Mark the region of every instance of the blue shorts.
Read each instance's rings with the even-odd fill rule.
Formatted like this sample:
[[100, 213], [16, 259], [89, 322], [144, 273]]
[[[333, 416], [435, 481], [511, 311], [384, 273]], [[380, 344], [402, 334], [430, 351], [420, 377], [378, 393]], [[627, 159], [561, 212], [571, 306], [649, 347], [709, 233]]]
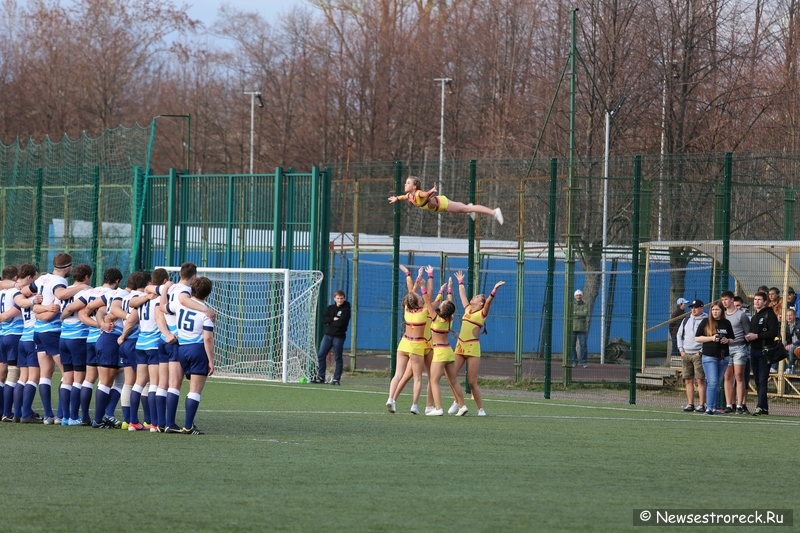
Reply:
[[182, 369], [185, 375], [200, 375], [207, 376], [209, 371], [208, 360], [204, 344], [199, 343], [197, 344], [181, 345], [178, 349], [179, 359]]
[[117, 341], [119, 337], [117, 334], [104, 332], [100, 336], [97, 343], [97, 366], [112, 368], [120, 368], [120, 361], [119, 346]]
[[86, 362], [87, 366], [97, 366], [97, 346], [96, 342], [88, 342], [87, 340], [86, 347]]
[[87, 348], [86, 339], [82, 338], [75, 338], [73, 339], [60, 339], [60, 346], [61, 361], [66, 371], [69, 371], [68, 367], [75, 368], [85, 369], [87, 358]]
[[171, 344], [163, 341], [159, 341], [158, 350], [158, 363], [167, 363], [171, 361], [178, 361], [178, 356], [177, 351], [178, 345], [177, 343]]
[[16, 365], [18, 360], [18, 346], [22, 335], [19, 335], [8, 334], [2, 337], [2, 343], [0, 346], [0, 360], [9, 365]]
[[52, 356], [59, 355], [60, 331], [51, 331], [49, 332], [34, 332], [34, 341], [39, 351], [43, 352], [47, 355]]
[[135, 371], [137, 364], [137, 360], [135, 347], [136, 343], [136, 339], [126, 339], [120, 347], [119, 345], [119, 367], [132, 367]]
[[141, 365], [155, 365], [159, 364], [158, 349], [143, 350], [137, 349], [136, 351], [137, 359], [137, 363]]
[[18, 346], [18, 367], [32, 367], [37, 368], [39, 367], [38, 356], [38, 351], [35, 342], [31, 341], [21, 341]]

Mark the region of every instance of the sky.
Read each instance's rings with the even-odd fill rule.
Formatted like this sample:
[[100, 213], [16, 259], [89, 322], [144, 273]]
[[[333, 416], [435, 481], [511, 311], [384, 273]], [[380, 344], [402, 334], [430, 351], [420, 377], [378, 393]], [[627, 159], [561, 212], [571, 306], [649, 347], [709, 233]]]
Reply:
[[[218, 10], [221, 5], [227, 4], [239, 10], [246, 11], [258, 11], [263, 18], [272, 25], [277, 22], [279, 15], [290, 11], [295, 6], [303, 5], [310, 8], [311, 6], [304, 0], [184, 0], [186, 4], [191, 6], [188, 11], [189, 15], [193, 18], [198, 19], [204, 23], [206, 27], [210, 27], [214, 22]], [[175, 3], [180, 4], [181, 0], [176, 0]]]

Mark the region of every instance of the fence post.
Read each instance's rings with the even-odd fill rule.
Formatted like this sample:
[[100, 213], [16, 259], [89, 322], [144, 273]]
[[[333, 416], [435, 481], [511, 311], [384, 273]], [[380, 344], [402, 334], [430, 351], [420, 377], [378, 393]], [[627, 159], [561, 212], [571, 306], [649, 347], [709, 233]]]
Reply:
[[639, 340], [641, 329], [641, 325], [639, 317], [639, 302], [640, 298], [639, 283], [639, 256], [641, 181], [641, 156], [634, 156], [634, 163], [633, 218], [632, 225], [631, 290], [631, 340], [629, 374], [629, 404], [636, 404], [636, 384], [637, 362], [639, 356], [640, 346]]
[[723, 241], [721, 270], [718, 281], [718, 294], [727, 289], [729, 280], [730, 256], [731, 210], [732, 180], [732, 160], [733, 154], [730, 152], [725, 153], [724, 168], [723, 208], [722, 215], [722, 237]]
[[[468, 228], [468, 267], [467, 288], [468, 298], [471, 298], [474, 293], [475, 282], [478, 270], [476, 267], [475, 234], [475, 221], [469, 217]], [[469, 194], [470, 202], [474, 204], [476, 203], [477, 160], [470, 160], [469, 173]], [[464, 387], [465, 394], [471, 394], [471, 389], [467, 377], [469, 362], [464, 363], [466, 369]]]
[[271, 268], [281, 268], [282, 225], [282, 197], [283, 169], [277, 166], [275, 174], [273, 213], [273, 251], [272, 255]]
[[[94, 262], [93, 276], [95, 280], [102, 280], [102, 256], [99, 252], [102, 228], [99, 214], [100, 192], [100, 167], [96, 165], [93, 169], [93, 179], [92, 202], [91, 214], [92, 218], [92, 242], [91, 257]], [[101, 276], [95, 277], [98, 273], [99, 272]]]
[[544, 398], [549, 400], [551, 389], [552, 355], [553, 302], [554, 292], [555, 248], [557, 194], [557, 180], [558, 162], [557, 158], [552, 158], [550, 162], [549, 216], [548, 221], [548, 242], [547, 273], [545, 293], [544, 330]]
[[165, 253], [165, 266], [174, 266], [175, 229], [175, 203], [177, 172], [175, 168], [170, 168], [169, 173], [167, 187], [167, 215]]
[[794, 188], [789, 187], [785, 189], [784, 198], [784, 240], [794, 240], [795, 217], [794, 213], [796, 198], [796, 192]]
[[[399, 274], [398, 276], [400, 244], [400, 226], [401, 220], [400, 215], [401, 211], [399, 202], [395, 202], [394, 207], [393, 250], [393, 264], [391, 312], [390, 343], [390, 376], [393, 378], [396, 370], [396, 351], [398, 343], [398, 325]], [[402, 162], [398, 160], [395, 164], [395, 195], [399, 196], [403, 191], [402, 168]]]
[[[42, 230], [41, 228], [43, 217], [42, 211], [43, 207], [43, 168], [38, 168], [36, 176], [36, 186], [34, 232], [34, 262], [41, 267], [42, 263], [40, 258], [42, 239]], [[49, 271], [45, 261], [44, 270]]]
[[[290, 167], [286, 175], [286, 198], [284, 220], [285, 231], [284, 254], [284, 258], [283, 267], [287, 269], [294, 269], [294, 241], [296, 225], [295, 215], [296, 187], [297, 174], [295, 169]], [[313, 239], [312, 234], [314, 230], [309, 227], [309, 245]], [[313, 259], [311, 256], [311, 246], [309, 246], [309, 266]], [[312, 206], [314, 196], [312, 190]], [[311, 187], [313, 190], [313, 179]]]

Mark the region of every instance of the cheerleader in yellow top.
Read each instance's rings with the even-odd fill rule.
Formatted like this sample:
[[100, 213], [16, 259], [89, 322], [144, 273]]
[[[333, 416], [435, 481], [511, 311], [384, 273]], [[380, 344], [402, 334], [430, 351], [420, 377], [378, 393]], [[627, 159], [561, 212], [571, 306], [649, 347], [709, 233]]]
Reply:
[[[456, 411], [451, 408], [450, 413], [460, 417], [469, 411], [465, 404], [463, 391], [457, 380], [457, 374], [455, 366], [455, 356], [449, 341], [449, 334], [452, 327], [453, 317], [456, 308], [452, 300], [452, 279], [447, 283], [448, 291], [447, 301], [442, 302], [437, 309], [429, 304], [429, 313], [433, 318], [431, 327], [433, 347], [433, 357], [429, 372], [429, 385], [431, 389], [434, 403], [434, 409], [425, 413], [429, 416], [439, 416], [444, 415], [441, 398], [441, 390], [439, 384], [442, 375], [446, 375], [455, 400], [454, 405], [458, 407]], [[439, 295], [443, 293], [445, 285], [440, 288]]]
[[444, 196], [433, 195], [437, 192], [436, 185], [428, 191], [423, 191], [421, 182], [418, 177], [410, 176], [406, 181], [404, 187], [406, 194], [398, 196], [390, 196], [388, 199], [390, 203], [394, 203], [399, 200], [406, 200], [418, 207], [425, 210], [436, 212], [469, 213], [474, 221], [476, 212], [489, 215], [493, 217], [502, 225], [504, 221], [500, 207], [493, 209], [480, 205], [466, 204], [450, 200]]
[[[433, 358], [433, 349], [431, 341], [431, 326], [432, 316], [428, 313], [424, 335], [428, 343], [426, 349], [424, 356], [424, 365], [429, 377], [431, 370], [431, 362]], [[404, 266], [400, 264], [399, 268], [405, 275], [408, 292], [416, 292], [422, 281], [423, 267], [420, 267], [416, 281], [412, 283], [410, 271]], [[397, 383], [394, 393], [393, 400], [397, 400], [405, 386], [413, 377], [412, 365], [407, 365], [405, 372]], [[427, 414], [434, 409], [433, 397], [430, 380], [429, 380], [426, 391], [426, 406], [425, 413]], [[432, 295], [433, 287], [433, 275], [434, 271], [433, 266], [429, 265], [423, 269], [427, 272], [428, 277], [427, 284], [427, 293]], [[435, 306], [442, 300], [442, 290], [434, 302]], [[411, 412], [416, 414], [418, 410], [415, 403], [412, 407]]]
[[485, 323], [492, 302], [499, 287], [505, 284], [504, 280], [497, 282], [487, 298], [482, 294], [474, 295], [470, 301], [467, 297], [463, 272], [459, 271], [454, 274], [458, 281], [460, 297], [465, 310], [455, 351], [456, 365], [456, 372], [460, 371], [467, 359], [469, 358], [467, 378], [475, 401], [478, 408], [478, 416], [485, 416], [480, 389], [477, 382], [481, 355], [480, 342], [478, 337]]
[[412, 413], [418, 414], [417, 403], [421, 391], [422, 377], [424, 366], [424, 355], [429, 343], [425, 337], [425, 330], [428, 314], [425, 303], [429, 301], [427, 289], [423, 287], [423, 299], [413, 292], [407, 292], [401, 303], [404, 309], [405, 331], [397, 350], [397, 363], [395, 375], [390, 385], [389, 398], [386, 403], [388, 411], [393, 414], [396, 410], [395, 398], [397, 386], [406, 369], [410, 363], [414, 380]]

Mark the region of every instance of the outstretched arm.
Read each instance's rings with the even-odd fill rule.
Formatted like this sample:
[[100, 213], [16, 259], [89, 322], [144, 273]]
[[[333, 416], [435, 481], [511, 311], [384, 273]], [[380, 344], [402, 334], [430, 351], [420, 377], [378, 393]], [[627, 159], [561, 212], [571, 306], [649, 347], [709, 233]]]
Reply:
[[447, 290], [447, 300], [452, 302], [453, 301], [452, 290], [452, 277], [448, 277]]
[[390, 203], [394, 203], [399, 200], [401, 201], [404, 200], [408, 200], [408, 195], [404, 194], [405, 195], [394, 196], [390, 196], [388, 199]]
[[495, 298], [497, 289], [506, 283], [503, 281], [498, 281], [495, 285], [490, 294], [487, 298], [484, 305], [482, 313], [484, 317], [488, 316], [489, 311], [491, 304]]
[[459, 270], [454, 274], [458, 282], [459, 288], [459, 294], [461, 299], [462, 305], [466, 311], [469, 307], [469, 300], [467, 297], [466, 289], [464, 283], [464, 276], [463, 272]]
[[422, 281], [422, 275], [424, 268], [420, 267], [418, 271], [418, 274], [416, 279], [412, 287], [409, 292], [416, 292], [418, 288]]
[[399, 268], [404, 274], [405, 276], [405, 280], [408, 293], [413, 291], [413, 284], [411, 278], [411, 273], [408, 269], [408, 268], [403, 265], [400, 265]]

